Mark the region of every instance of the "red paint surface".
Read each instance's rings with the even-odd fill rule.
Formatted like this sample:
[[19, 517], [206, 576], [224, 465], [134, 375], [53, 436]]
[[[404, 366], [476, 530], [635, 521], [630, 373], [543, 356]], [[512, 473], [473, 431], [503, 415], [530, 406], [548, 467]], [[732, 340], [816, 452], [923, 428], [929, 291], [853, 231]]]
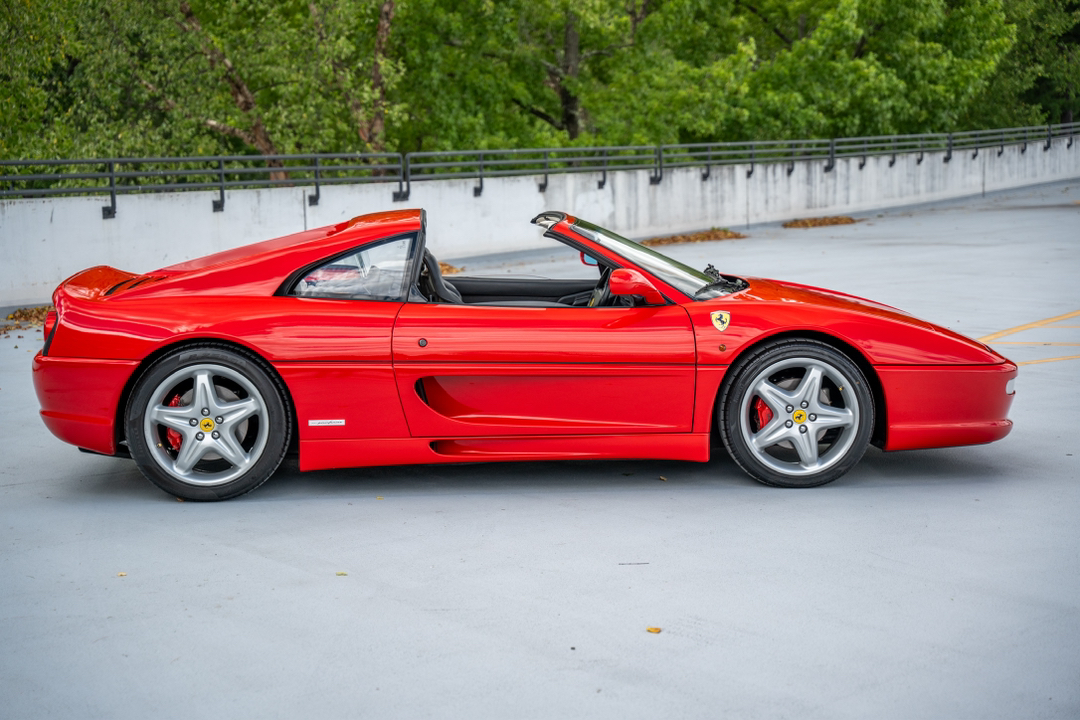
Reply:
[[[509, 435], [641, 433], [691, 432], [693, 417], [694, 369], [692, 365], [576, 364], [398, 364], [396, 370], [400, 395], [412, 435], [426, 437], [502, 436]], [[427, 402], [420, 397], [415, 384], [422, 380]]]
[[561, 459], [671, 459], [704, 462], [709, 461], [709, 433], [680, 433], [660, 435], [585, 436], [439, 439], [425, 438], [300, 441], [300, 470], [305, 471], [338, 468], [409, 464], [433, 464], [490, 461], [537, 461]]
[[[630, 308], [619, 307], [585, 308], [509, 307], [415, 303], [402, 307], [394, 333], [393, 355], [395, 363], [525, 362], [534, 363], [639, 363], [693, 365], [695, 361], [695, 344], [686, 310], [681, 306]], [[421, 339], [428, 341], [424, 347], [418, 343]]]
[[[377, 214], [198, 259], [141, 276], [102, 266], [72, 276], [54, 295], [58, 315], [48, 357], [35, 357], [33, 378], [46, 424], [61, 440], [100, 452], [115, 453], [116, 422], [125, 385], [149, 355], [182, 341], [214, 340], [235, 343], [261, 355], [281, 373], [296, 410], [301, 469], [385, 464], [578, 457], [664, 457], [706, 460], [715, 404], [728, 367], [753, 346], [776, 336], [822, 337], [872, 366], [885, 390], [888, 450], [988, 442], [1009, 432], [1007, 382], [1016, 367], [984, 345], [890, 307], [848, 295], [791, 283], [751, 278], [745, 291], [699, 303], [578, 235], [564, 221], [555, 230], [574, 237], [591, 255], [620, 263], [632, 281], [636, 273], [678, 304], [638, 308], [569, 308], [475, 306], [298, 298], [275, 294], [296, 272], [371, 241], [423, 231], [420, 210]], [[708, 314], [721, 308], [732, 315], [726, 331], [716, 331]], [[312, 420], [344, 420], [344, 425], [312, 426]]]
[[116, 453], [114, 426], [123, 387], [138, 363], [125, 361], [108, 361], [45, 357], [39, 354], [33, 360], [33, 381], [41, 409], [41, 417], [51, 432], [60, 439], [73, 445], [109, 455]]
[[[398, 395], [393, 368], [388, 364], [302, 363], [286, 363], [275, 366], [288, 387], [294, 403], [298, 426], [296, 430], [300, 441], [357, 438], [381, 438], [408, 437], [409, 433]], [[344, 420], [346, 424], [339, 426], [313, 426], [310, 422], [319, 420]]]
[[1007, 417], [1014, 395], [1005, 394], [1006, 383], [1017, 376], [1017, 367], [1010, 361], [998, 365], [947, 367], [883, 367], [878, 369], [885, 395], [888, 424], [885, 450], [898, 450], [987, 443], [1003, 438], [1011, 431], [1012, 423]]

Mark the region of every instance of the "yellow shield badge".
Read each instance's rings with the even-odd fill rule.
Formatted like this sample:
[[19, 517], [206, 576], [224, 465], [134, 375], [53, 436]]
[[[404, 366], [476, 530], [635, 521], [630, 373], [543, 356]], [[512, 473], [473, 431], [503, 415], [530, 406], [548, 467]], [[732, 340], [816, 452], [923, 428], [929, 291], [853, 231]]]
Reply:
[[723, 332], [728, 327], [730, 320], [730, 313], [723, 311], [713, 311], [710, 316], [712, 323], [718, 331]]

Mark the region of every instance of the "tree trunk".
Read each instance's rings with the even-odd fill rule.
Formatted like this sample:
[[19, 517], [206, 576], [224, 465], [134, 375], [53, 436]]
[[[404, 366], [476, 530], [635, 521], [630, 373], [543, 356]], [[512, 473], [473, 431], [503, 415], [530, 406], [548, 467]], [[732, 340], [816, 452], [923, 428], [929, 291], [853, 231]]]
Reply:
[[368, 135], [370, 148], [374, 152], [383, 152], [385, 148], [385, 124], [386, 86], [382, 71], [382, 66], [385, 60], [387, 48], [395, 7], [395, 0], [384, 0], [380, 9], [375, 41], [372, 71], [372, 88], [374, 92], [373, 111]]
[[579, 74], [581, 58], [580, 53], [580, 39], [576, 25], [577, 18], [572, 11], [568, 11], [566, 21], [564, 37], [564, 47], [562, 67], [562, 77], [559, 86], [559, 93], [562, 112], [562, 123], [568, 134], [570, 140], [576, 139], [580, 134], [580, 101], [572, 88], [568, 88], [566, 80], [570, 79], [572, 84]]
[[[227, 85], [237, 108], [251, 119], [250, 130], [241, 132], [221, 130], [228, 126], [212, 121], [203, 121], [206, 126], [246, 141], [263, 155], [277, 155], [278, 151], [259, 115], [256, 110], [257, 104], [255, 97], [229, 58], [206, 37], [197, 17], [187, 1], [181, 1], [179, 7], [184, 20], [181, 25], [184, 29], [199, 36], [202, 51], [212, 68], [224, 70], [222, 78]], [[285, 171], [274, 171], [269, 174], [270, 180], [284, 180], [288, 177]], [[281, 160], [267, 160], [267, 166], [273, 168], [283, 168]]]

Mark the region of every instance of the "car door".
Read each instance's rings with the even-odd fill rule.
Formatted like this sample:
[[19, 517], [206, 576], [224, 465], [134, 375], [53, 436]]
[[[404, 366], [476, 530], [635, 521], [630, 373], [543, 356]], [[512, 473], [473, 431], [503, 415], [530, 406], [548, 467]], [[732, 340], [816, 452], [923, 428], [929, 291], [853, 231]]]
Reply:
[[679, 304], [650, 307], [518, 307], [424, 303], [407, 303], [398, 315], [393, 336], [393, 358], [400, 396], [410, 432], [415, 437], [435, 437], [668, 433], [691, 432], [693, 417], [695, 339], [687, 313]]

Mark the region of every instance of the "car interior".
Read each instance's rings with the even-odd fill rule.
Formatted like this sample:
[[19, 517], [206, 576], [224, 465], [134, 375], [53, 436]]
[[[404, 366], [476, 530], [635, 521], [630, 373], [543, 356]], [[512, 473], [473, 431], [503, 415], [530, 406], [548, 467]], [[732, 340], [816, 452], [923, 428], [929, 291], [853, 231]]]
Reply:
[[[430, 252], [425, 250], [419, 282], [420, 293], [431, 302], [465, 304], [540, 307], [587, 307], [599, 283], [597, 279], [549, 278], [534, 276], [474, 276], [462, 275], [447, 279], [442, 273], [438, 262]], [[606, 283], [606, 269], [599, 282]]]
[[[461, 305], [488, 305], [514, 307], [591, 307], [614, 306], [632, 307], [646, 303], [642, 297], [635, 295], [613, 295], [609, 287], [612, 274], [617, 268], [608, 261], [598, 261], [576, 248], [555, 239], [555, 261], [581, 262], [593, 277], [549, 277], [500, 273], [445, 276], [439, 262], [429, 250], [424, 249], [415, 282], [408, 289], [408, 301]], [[292, 286], [290, 293], [298, 296], [349, 299], [392, 300], [401, 297], [417, 243], [415, 234], [369, 245], [344, 256], [340, 256], [305, 272]]]

